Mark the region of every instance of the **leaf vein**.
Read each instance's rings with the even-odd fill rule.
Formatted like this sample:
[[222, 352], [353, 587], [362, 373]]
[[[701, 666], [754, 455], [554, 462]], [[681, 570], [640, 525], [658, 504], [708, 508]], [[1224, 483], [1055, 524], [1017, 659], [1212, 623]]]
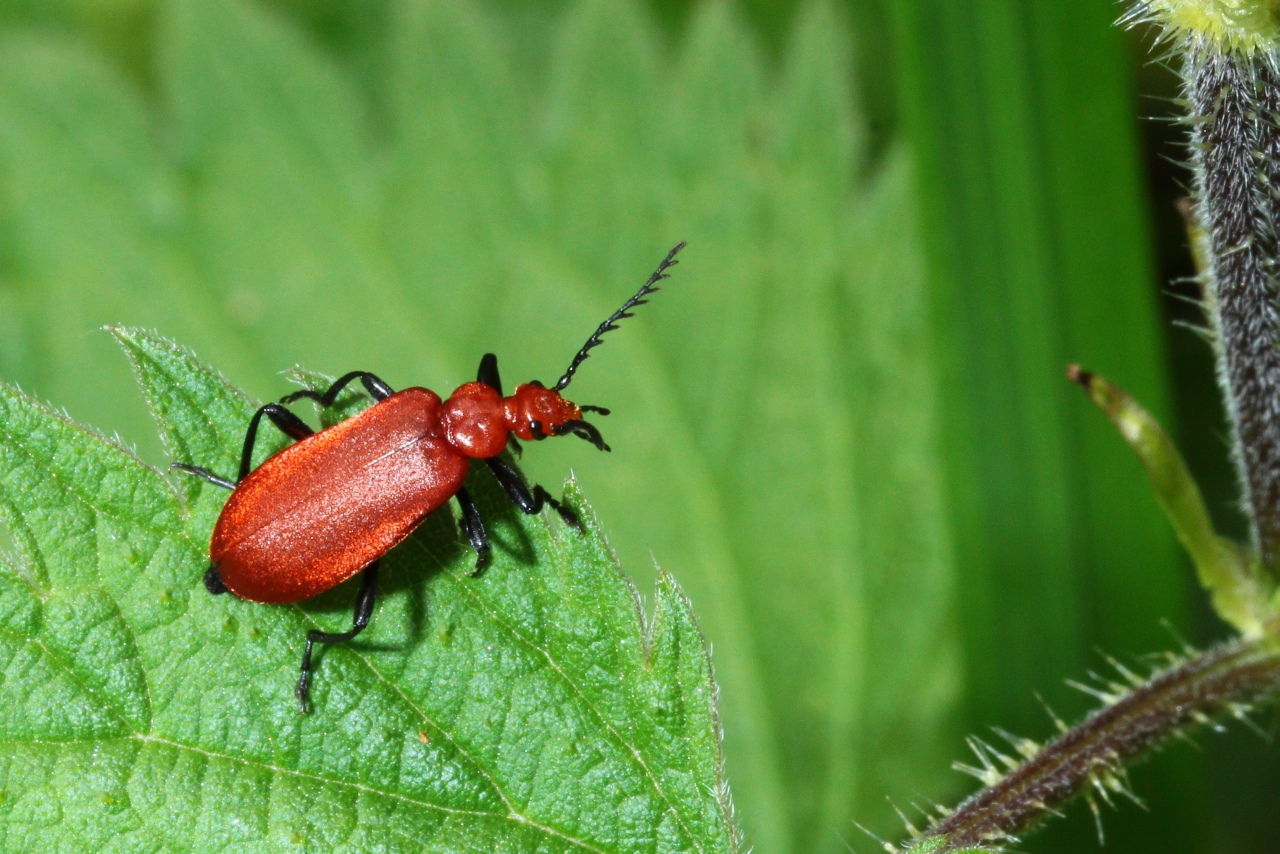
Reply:
[[698, 852], [703, 850], [680, 813], [638, 749], [627, 740], [590, 699], [581, 688], [561, 667], [551, 654], [533, 641], [527, 638], [516, 628], [508, 622], [477, 592], [454, 572], [446, 571], [443, 575], [449, 578], [477, 603], [488, 616], [515, 640], [544, 658], [552, 670], [579, 698], [587, 709], [631, 756], [651, 784], [656, 794], [675, 818], [682, 830]]
[[417, 807], [441, 812], [451, 816], [497, 819], [505, 820], [518, 825], [529, 827], [560, 839], [594, 854], [609, 854], [609, 852], [553, 828], [534, 821], [513, 809], [505, 815], [482, 811], [460, 809], [426, 801], [400, 793], [380, 789], [354, 781], [337, 779], [264, 762], [217, 752], [149, 734], [136, 733], [129, 737], [145, 744], [157, 744], [179, 750], [192, 752], [211, 760], [224, 761], [264, 769], [274, 774], [302, 779], [339, 787], [351, 788], [366, 794], [398, 801]]

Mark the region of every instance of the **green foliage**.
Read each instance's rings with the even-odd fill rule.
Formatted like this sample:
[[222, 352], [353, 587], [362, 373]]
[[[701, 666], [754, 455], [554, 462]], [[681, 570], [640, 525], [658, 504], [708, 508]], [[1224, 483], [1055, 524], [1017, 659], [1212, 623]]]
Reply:
[[[898, 34], [892, 50], [864, 21], [868, 0], [845, 22], [835, 0], [783, 15], [790, 31], [753, 40], [733, 2], [698, 2], [664, 40], [634, 0], [452, 2], [248, 0], [0, 1], [0, 374], [137, 444], [144, 460], [167, 463], [123, 364], [98, 324], [150, 326], [191, 346], [258, 398], [278, 397], [290, 364], [338, 374], [357, 367], [442, 391], [473, 376], [480, 353], [497, 351], [507, 383], [556, 376], [584, 337], [680, 238], [691, 244], [665, 290], [583, 367], [575, 399], [610, 406], [608, 457], [577, 443], [533, 447], [522, 464], [548, 484], [573, 469], [642, 591], [654, 585], [650, 554], [688, 590], [714, 649], [726, 731], [725, 756], [748, 845], [767, 852], [844, 852], [854, 818], [891, 837], [897, 825], [883, 799], [945, 798], [964, 782], [944, 770], [960, 749], [956, 718], [1043, 735], [1034, 689], [1071, 714], [1058, 680], [1088, 668], [1095, 644], [1121, 656], [1167, 646], [1160, 620], [1187, 628], [1175, 545], [1123, 447], [1059, 378], [1066, 362], [1079, 359], [1121, 381], [1167, 422], [1123, 57], [1111, 2], [885, 2]], [[1174, 847], [1204, 834], [1187, 768], [1161, 757], [1158, 771], [1134, 781], [1157, 818], [1130, 811], [1107, 823], [1112, 845]], [[889, 59], [898, 67], [911, 156], [879, 112], [865, 120], [857, 103], [887, 104]], [[1056, 829], [1035, 845], [1091, 846], [1093, 829], [1083, 810], [1076, 838]], [[851, 86], [850, 66], [882, 74]], [[324, 604], [336, 626], [345, 604]]]
[[[583, 537], [559, 523], [515, 514], [491, 477], [477, 475], [472, 484], [500, 543], [488, 573], [472, 580], [469, 554], [447, 514], [437, 514], [385, 563], [377, 618], [357, 643], [325, 650], [317, 670], [313, 715], [299, 716], [291, 692], [305, 631], [346, 621], [354, 588], [349, 583], [301, 608], [210, 597], [199, 586], [209, 532], [225, 494], [200, 480], [171, 485], [162, 473], [9, 388], [3, 388], [0, 475], [3, 517], [15, 534], [21, 566], [0, 570], [0, 657], [5, 675], [0, 714], [0, 847], [7, 851], [132, 849], [158, 845], [177, 850], [581, 851], [728, 852], [736, 850], [720, 759], [709, 659], [687, 601], [670, 576], [659, 576], [653, 616], [647, 619], [572, 480], [566, 496], [588, 524]], [[171, 455], [231, 472], [252, 402], [164, 338], [118, 329]]]
[[[947, 421], [941, 462], [948, 473], [947, 513], [954, 523], [968, 694], [965, 721], [973, 733], [995, 724], [1031, 738], [1047, 734], [1048, 722], [1029, 692], [1038, 691], [1069, 721], [1082, 713], [1089, 700], [1058, 686], [1059, 677], [1097, 667], [1097, 648], [1123, 658], [1168, 646], [1167, 620], [1189, 635], [1188, 570], [1129, 450], [1061, 377], [1066, 364], [1079, 361], [1119, 382], [1169, 424], [1158, 279], [1153, 269], [1134, 117], [1153, 108], [1134, 101], [1122, 31], [1113, 26], [1119, 8], [1109, 0], [1045, 3], [1020, 0], [888, 1], [895, 27], [902, 109], [920, 181], [922, 233], [930, 252], [931, 329]], [[1108, 845], [1133, 851], [1210, 846], [1203, 758], [1174, 749], [1135, 775], [1135, 786], [1157, 819], [1126, 811], [1106, 822]], [[1090, 815], [1082, 809], [1072, 823], [1036, 841], [1043, 851], [1079, 851], [1097, 839]], [[1200, 435], [1184, 443], [1217, 441]]]
[[[850, 34], [832, 5], [814, 4], [799, 15], [776, 68], [767, 63], [729, 3], [699, 4], [678, 43], [665, 43], [630, 0], [575, 1], [530, 49], [521, 18], [463, 2], [396, 2], [357, 40], [324, 47], [292, 20], [247, 0], [169, 0], [156, 4], [142, 73], [124, 72], [81, 42], [49, 31], [7, 33], [0, 64], [0, 292], [17, 310], [13, 375], [37, 393], [138, 443], [144, 459], [164, 464], [127, 375], [97, 324], [150, 326], [188, 344], [258, 398], [280, 396], [280, 371], [296, 363], [331, 373], [373, 369], [397, 387], [420, 383], [443, 391], [473, 376], [480, 354], [496, 351], [507, 383], [556, 376], [588, 332], [631, 291], [678, 238], [691, 243], [664, 291], [586, 364], [574, 382], [575, 399], [615, 410], [602, 429], [615, 452], [605, 457], [578, 442], [531, 447], [522, 463], [547, 483], [574, 469], [624, 562], [649, 590], [651, 554], [688, 589], [713, 648], [726, 728], [725, 752], [747, 843], [762, 851], [843, 852], [855, 818], [883, 829], [897, 826], [883, 798], [955, 788], [948, 725], [959, 691], [949, 519], [942, 496], [935, 352], [926, 330], [923, 252], [911, 194], [911, 164], [898, 146], [873, 163], [864, 156], [868, 134], [850, 83]], [[199, 566], [189, 565], [172, 595], [196, 602]], [[344, 653], [327, 653], [319, 690], [334, 690]], [[273, 691], [295, 656], [270, 656]], [[208, 633], [221, 623], [212, 604], [200, 600]], [[228, 453], [217, 436], [192, 451]], [[394, 638], [395, 617], [378, 617]]]

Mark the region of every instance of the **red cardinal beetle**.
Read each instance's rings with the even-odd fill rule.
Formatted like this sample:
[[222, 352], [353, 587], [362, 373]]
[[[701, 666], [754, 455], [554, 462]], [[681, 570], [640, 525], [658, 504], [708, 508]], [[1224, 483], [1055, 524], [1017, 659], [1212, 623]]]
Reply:
[[[472, 459], [483, 459], [517, 508], [530, 515], [550, 504], [569, 524], [580, 528], [576, 515], [537, 484], [531, 490], [518, 470], [498, 456], [509, 444], [573, 434], [608, 452], [599, 430], [583, 418], [584, 413], [609, 414], [605, 408], [574, 404], [560, 395], [591, 351], [656, 290], [685, 244], [676, 244], [640, 290], [595, 330], [551, 389], [533, 380], [504, 398], [495, 355], [483, 356], [476, 381], [458, 387], [446, 400], [424, 387], [395, 392], [375, 375], [360, 370], [343, 375], [323, 393], [301, 390], [258, 409], [249, 422], [235, 483], [193, 464], [175, 462], [171, 466], [233, 491], [220, 513], [210, 541], [210, 565], [203, 579], [207, 590], [262, 603], [290, 603], [316, 596], [363, 571], [350, 632], [308, 631], [296, 693], [301, 712], [307, 712], [313, 646], [350, 641], [368, 625], [376, 598], [378, 560], [417, 528], [425, 517], [455, 497], [461, 509], [460, 527], [476, 551], [475, 576], [489, 563], [491, 548], [483, 519], [463, 485]], [[306, 398], [331, 407], [344, 387], [358, 379], [376, 403], [361, 413], [317, 433], [284, 405]], [[296, 442], [250, 471], [256, 433], [264, 416]]]

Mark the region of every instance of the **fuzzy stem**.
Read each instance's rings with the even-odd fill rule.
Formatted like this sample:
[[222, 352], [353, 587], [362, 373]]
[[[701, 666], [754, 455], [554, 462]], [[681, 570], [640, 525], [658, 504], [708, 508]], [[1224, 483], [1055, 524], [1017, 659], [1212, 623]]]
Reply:
[[[1107, 705], [1042, 748], [1021, 739], [1014, 745], [1027, 758], [933, 824], [905, 850], [941, 854], [977, 848], [999, 847], [1008, 844], [1075, 797], [1093, 788], [1105, 797], [1111, 792], [1126, 792], [1123, 766], [1188, 729], [1224, 713], [1242, 715], [1249, 705], [1274, 699], [1280, 692], [1280, 641], [1272, 639], [1236, 640], [1192, 656], [1121, 693], [1109, 696]], [[980, 758], [993, 751], [978, 744]]]
[[1252, 536], [1262, 566], [1274, 576], [1280, 575], [1280, 347], [1280, 310], [1275, 277], [1278, 248], [1276, 224], [1280, 215], [1280, 125], [1280, 71], [1273, 51], [1235, 52], [1210, 39], [1187, 39], [1183, 73], [1193, 122], [1191, 155], [1197, 193], [1198, 218], [1206, 234], [1211, 321], [1217, 333], [1220, 377], [1225, 390], [1235, 441], [1235, 454], [1244, 488], [1244, 502], [1252, 522]]

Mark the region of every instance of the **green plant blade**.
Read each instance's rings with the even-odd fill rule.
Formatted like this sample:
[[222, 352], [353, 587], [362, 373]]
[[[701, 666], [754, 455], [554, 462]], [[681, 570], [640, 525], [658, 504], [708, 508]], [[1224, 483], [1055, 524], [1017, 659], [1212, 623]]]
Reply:
[[[922, 241], [910, 158], [902, 148], [892, 152], [848, 230], [849, 272], [841, 302], [846, 322], [842, 340], [848, 366], [849, 395], [866, 403], [854, 407], [853, 471], [859, 488], [859, 558], [869, 613], [862, 648], [870, 681], [860, 727], [856, 788], [859, 804], [868, 804], [877, 792], [896, 799], [920, 789], [921, 776], [907, 769], [927, 766], [952, 750], [963, 671], [956, 588], [960, 584], [953, 547], [954, 532], [946, 509], [944, 473], [938, 463], [948, 427], [937, 386], [937, 350], [925, 321], [928, 297]], [[879, 828], [897, 827], [883, 806]], [[865, 807], [855, 813], [859, 821], [873, 814]], [[947, 777], [940, 774], [936, 785], [946, 785]]]
[[[387, 179], [384, 219], [390, 253], [413, 298], [427, 318], [449, 318], [431, 328], [445, 350], [461, 353], [472, 351], [487, 334], [510, 272], [513, 226], [519, 222], [518, 187], [528, 171], [528, 145], [520, 129], [527, 126], [529, 87], [519, 85], [497, 38], [478, 10], [467, 4], [433, 3], [395, 3], [390, 68], [384, 78], [384, 99], [391, 107], [393, 164]], [[431, 286], [447, 271], [448, 287]]]
[[[748, 845], [762, 851], [843, 852], [854, 818], [883, 830], [897, 825], [883, 795], [902, 801], [945, 786], [957, 676], [950, 521], [940, 512], [939, 435], [948, 427], [923, 310], [922, 249], [908, 159], [898, 144], [881, 140], [886, 162], [873, 159], [850, 79], [852, 30], [831, 4], [805, 10], [777, 67], [768, 62], [732, 2], [699, 3], [683, 36], [663, 39], [634, 0], [580, 0], [529, 36], [522, 13], [466, 2], [397, 2], [360, 18], [365, 41], [321, 39], [278, 3], [168, 0], [157, 5], [155, 89], [139, 95], [155, 168], [172, 178], [181, 227], [159, 239], [195, 272], [169, 286], [204, 299], [200, 333], [237, 354], [215, 360], [237, 384], [266, 399], [286, 391], [278, 372], [298, 363], [333, 374], [373, 369], [398, 388], [417, 383], [443, 393], [474, 376], [480, 354], [496, 352], [508, 388], [533, 378], [553, 381], [588, 334], [633, 291], [677, 239], [690, 244], [660, 295], [594, 353], [569, 390], [573, 399], [614, 409], [600, 426], [615, 452], [604, 456], [575, 440], [528, 445], [522, 463], [532, 478], [552, 485], [574, 470], [641, 590], [657, 589], [655, 562], [681, 580], [713, 645], [726, 731], [726, 760]], [[150, 400], [191, 425], [146, 457], [156, 463], [180, 456], [233, 474], [235, 447], [201, 421], [203, 406], [177, 384]], [[73, 388], [57, 400], [115, 427], [136, 397]], [[196, 541], [222, 497], [185, 478], [174, 484], [192, 509], [186, 528]], [[153, 317], [124, 303], [87, 310], [82, 326]], [[351, 592], [326, 601], [326, 625], [342, 626]]]
[[[1033, 735], [1045, 729], [1042, 712], [1027, 700], [1033, 690], [1047, 691], [1056, 707], [1080, 707], [1084, 697], [1054, 696], [1045, 674], [1084, 672], [1093, 664], [1095, 645], [1117, 656], [1141, 654], [1168, 644], [1162, 621], [1186, 626], [1186, 568], [1135, 463], [1071, 397], [1060, 373], [1072, 361], [1088, 361], [1151, 403], [1158, 416], [1165, 409], [1158, 313], [1136, 159], [1131, 97], [1121, 34], [1111, 26], [1117, 9], [1105, 0], [1068, 4], [1001, 2], [917, 3], [892, 2], [905, 123], [917, 160], [930, 266], [930, 298], [949, 423], [944, 457], [956, 530], [968, 674], [971, 681], [970, 727], [998, 725]], [[1190, 781], [1196, 759], [1182, 754], [1136, 786], [1164, 817], [1137, 830], [1133, 814], [1108, 822], [1108, 839], [1114, 845], [1188, 846], [1204, 832]], [[1085, 817], [1064, 849], [1073, 849], [1095, 834]]]
[[[196, 175], [190, 196], [194, 251], [206, 272], [225, 314], [253, 343], [265, 365], [287, 365], [299, 359], [338, 372], [361, 359], [400, 363], [414, 372], [439, 371], [435, 339], [422, 332], [434, 325], [408, 297], [376, 238], [380, 192], [370, 144], [365, 105], [357, 98], [353, 82], [294, 29], [257, 6], [244, 2], [212, 3], [205, 0], [175, 0], [164, 5], [159, 47], [162, 88], [178, 128], [183, 165]], [[353, 336], [350, 331], [360, 323], [376, 324], [377, 335]]]
[[[790, 43], [769, 131], [777, 170], [763, 180], [760, 214], [774, 223], [763, 239], [764, 282], [749, 330], [747, 358], [731, 366], [743, 391], [737, 411], [751, 413], [747, 429], [736, 430], [731, 458], [720, 467], [725, 501], [735, 522], [735, 557], [753, 583], [746, 585], [758, 648], [770, 675], [768, 699], [783, 758], [783, 779], [791, 800], [791, 837], [798, 852], [825, 847], [847, 827], [861, 755], [857, 726], [870, 689], [864, 645], [868, 618], [860, 546], [861, 496], [853, 479], [853, 449], [857, 443], [839, 343], [841, 323], [834, 286], [842, 272], [841, 234], [858, 153], [855, 141], [859, 126], [848, 90], [847, 37], [829, 8], [817, 7], [801, 18]], [[784, 504], [793, 509], [787, 525], [777, 525]]]
[[[653, 616], [647, 619], [572, 481], [566, 496], [587, 523], [584, 536], [545, 518], [518, 517], [487, 473], [471, 480], [499, 547], [488, 573], [476, 580], [449, 516], [440, 512], [385, 562], [378, 616], [359, 642], [324, 651], [317, 670], [312, 716], [298, 716], [291, 691], [305, 631], [349, 619], [350, 584], [302, 608], [266, 606], [207, 594], [201, 587], [205, 544], [218, 504], [202, 481], [194, 502], [182, 502], [160, 473], [16, 392], [2, 389], [5, 428], [0, 438], [0, 511], [20, 546], [21, 569], [0, 572], [0, 656], [7, 664], [0, 712], [3, 846], [8, 850], [90, 847], [111, 833], [119, 844], [157, 843], [185, 850], [271, 850], [292, 846], [417, 851], [713, 852], [737, 850], [720, 758], [710, 661], [685, 596], [668, 576], [660, 577]], [[143, 332], [115, 330], [136, 368], [168, 445], [227, 464], [253, 408], [247, 398], [174, 344]]]
[[[25, 319], [30, 353], [40, 359], [27, 375], [42, 392], [88, 411], [116, 409], [114, 401], [131, 396], [128, 372], [105, 365], [113, 359], [108, 336], [91, 334], [98, 325], [126, 314], [138, 324], [162, 327], [196, 343], [230, 369], [245, 369], [248, 363], [236, 334], [223, 335], [207, 321], [218, 316], [179, 242], [182, 203], [177, 178], [153, 141], [147, 104], [115, 69], [63, 40], [19, 32], [4, 34], [0, 57], [0, 167], [4, 173], [0, 218], [4, 225], [3, 269], [19, 294], [13, 305]], [[113, 426], [142, 427], [146, 419], [139, 409]]]

